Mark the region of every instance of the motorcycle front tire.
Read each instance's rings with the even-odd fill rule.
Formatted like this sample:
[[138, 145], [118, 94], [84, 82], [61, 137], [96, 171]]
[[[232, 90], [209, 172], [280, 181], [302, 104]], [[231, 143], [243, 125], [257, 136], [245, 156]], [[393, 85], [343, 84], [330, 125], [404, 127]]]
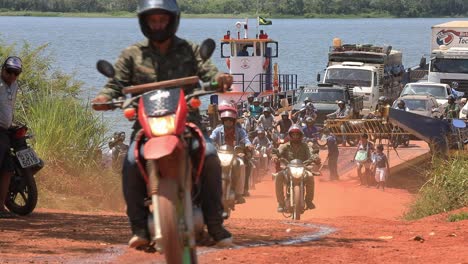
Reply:
[[299, 185], [295, 185], [293, 191], [293, 200], [294, 204], [293, 211], [293, 220], [300, 220], [300, 216], [302, 212], [303, 206], [302, 204], [303, 200], [303, 196], [301, 191], [301, 187]]

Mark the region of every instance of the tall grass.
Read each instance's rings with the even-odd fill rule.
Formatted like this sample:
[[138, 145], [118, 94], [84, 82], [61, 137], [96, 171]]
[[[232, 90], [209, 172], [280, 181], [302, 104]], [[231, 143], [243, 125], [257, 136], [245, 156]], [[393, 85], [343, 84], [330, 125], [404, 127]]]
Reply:
[[453, 156], [448, 160], [433, 158], [432, 167], [428, 173], [428, 180], [421, 189], [415, 201], [410, 207], [409, 211], [405, 214], [405, 218], [409, 220], [418, 219], [427, 216], [449, 211], [468, 206], [468, 153], [461, 153]]
[[100, 159], [101, 148], [106, 142], [107, 127], [98, 116], [94, 114], [90, 107], [78, 97], [82, 84], [74, 80], [72, 76], [56, 71], [49, 70], [54, 62], [50, 54], [46, 53], [47, 45], [32, 48], [29, 44], [24, 43], [19, 51], [15, 50], [16, 45], [5, 45], [0, 39], [0, 59], [2, 63], [6, 57], [12, 55], [19, 55], [23, 61], [23, 71], [18, 81], [20, 88], [16, 101], [15, 122], [25, 123], [34, 135], [34, 139], [30, 141], [39, 156], [45, 161], [46, 167], [42, 170], [37, 178], [39, 190], [39, 207], [66, 209], [81, 209], [92, 210], [97, 208], [104, 209], [111, 209], [122, 208], [120, 177], [103, 168]]

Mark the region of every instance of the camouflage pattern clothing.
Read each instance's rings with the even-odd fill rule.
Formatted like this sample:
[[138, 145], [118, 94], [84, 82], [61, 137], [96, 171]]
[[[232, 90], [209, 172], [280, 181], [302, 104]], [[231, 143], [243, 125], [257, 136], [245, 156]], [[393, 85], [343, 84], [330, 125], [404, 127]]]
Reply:
[[[123, 86], [137, 85], [174, 79], [192, 76], [197, 76], [204, 82], [208, 82], [215, 81], [215, 77], [219, 72], [215, 65], [209, 60], [203, 61], [200, 55], [199, 46], [186, 40], [174, 37], [167, 54], [162, 54], [150, 44], [148, 40], [133, 45], [125, 49], [121, 54], [115, 64], [115, 80], [114, 80], [110, 80], [100, 92], [99, 95], [103, 95], [109, 98], [117, 98], [123, 96], [122, 89], [115, 81], [117, 79]], [[196, 123], [200, 120], [198, 113], [191, 113], [189, 120]], [[133, 129], [137, 130], [141, 127], [136, 121]]]
[[279, 147], [278, 152], [278, 156], [279, 158], [283, 158], [289, 161], [293, 160], [294, 159], [298, 159], [304, 162], [307, 161], [312, 158], [312, 156], [309, 148], [307, 144], [302, 142], [298, 144], [293, 144], [292, 146], [291, 142], [287, 142]]

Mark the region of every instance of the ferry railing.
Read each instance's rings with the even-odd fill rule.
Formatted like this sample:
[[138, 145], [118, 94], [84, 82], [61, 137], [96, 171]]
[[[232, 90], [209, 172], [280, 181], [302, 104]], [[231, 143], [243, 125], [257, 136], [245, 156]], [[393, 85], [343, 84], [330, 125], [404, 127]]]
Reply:
[[396, 136], [409, 136], [410, 133], [399, 127], [385, 120], [381, 119], [329, 119], [325, 121], [324, 126], [330, 129], [330, 132], [337, 136], [359, 136], [364, 133], [366, 133], [371, 141], [380, 141], [383, 139], [390, 139]]

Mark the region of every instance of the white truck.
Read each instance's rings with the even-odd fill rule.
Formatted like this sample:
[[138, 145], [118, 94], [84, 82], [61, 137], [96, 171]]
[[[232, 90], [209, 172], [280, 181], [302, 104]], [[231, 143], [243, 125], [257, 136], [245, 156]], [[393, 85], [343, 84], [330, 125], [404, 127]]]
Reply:
[[431, 54], [429, 66], [428, 79], [429, 82], [445, 83], [450, 85], [454, 82], [458, 83], [457, 91], [464, 92], [466, 97], [468, 93], [468, 21], [454, 21], [446, 23], [432, 26]]
[[[379, 96], [386, 96], [392, 100], [397, 98], [402, 89], [402, 79], [404, 72], [404, 68], [402, 64], [402, 52], [395, 50], [390, 46], [382, 46], [351, 44], [346, 44], [342, 45], [340, 39], [334, 39], [333, 44], [328, 55], [328, 63], [322, 83], [336, 84], [353, 88], [353, 94], [364, 98], [362, 114], [366, 114], [375, 110]], [[318, 75], [318, 81], [320, 81], [320, 75]]]

